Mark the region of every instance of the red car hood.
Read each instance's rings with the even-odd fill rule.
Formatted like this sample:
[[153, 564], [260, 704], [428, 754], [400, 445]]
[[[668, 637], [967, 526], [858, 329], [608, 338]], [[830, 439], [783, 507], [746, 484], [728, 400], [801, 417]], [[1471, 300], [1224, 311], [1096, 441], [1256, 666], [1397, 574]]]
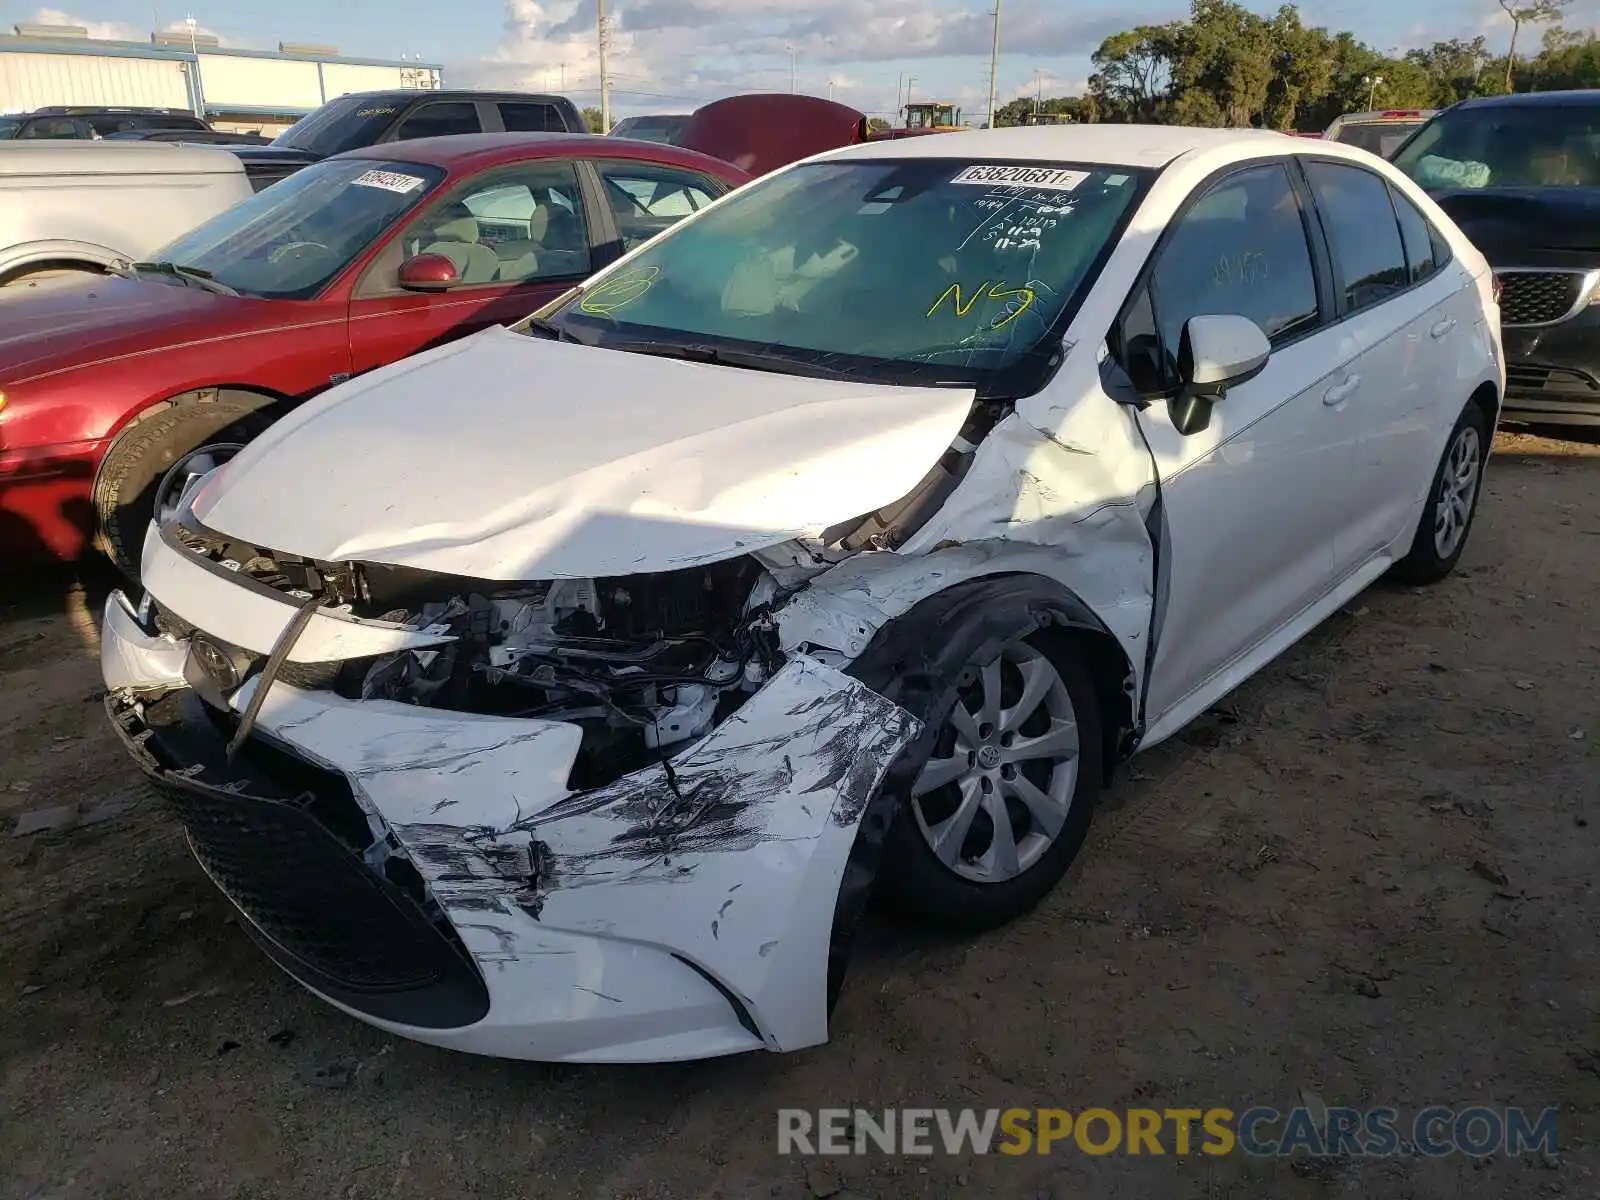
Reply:
[[49, 287], [0, 289], [0, 387], [122, 356], [153, 353], [189, 342], [229, 336], [281, 323], [293, 305], [288, 302], [226, 296], [152, 279], [132, 280], [112, 277]]

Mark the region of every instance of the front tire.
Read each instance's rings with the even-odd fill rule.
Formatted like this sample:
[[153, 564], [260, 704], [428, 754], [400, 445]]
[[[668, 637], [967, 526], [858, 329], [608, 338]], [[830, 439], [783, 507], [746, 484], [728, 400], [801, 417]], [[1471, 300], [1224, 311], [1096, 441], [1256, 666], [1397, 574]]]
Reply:
[[1072, 637], [1049, 629], [985, 645], [945, 682], [944, 714], [936, 735], [924, 748], [918, 772], [886, 836], [882, 882], [894, 907], [947, 926], [968, 930], [993, 929], [1029, 912], [1054, 888], [1083, 846], [1102, 780], [1101, 721], [1095, 687]]
[[1431, 484], [1427, 500], [1408, 553], [1391, 570], [1392, 577], [1402, 583], [1419, 586], [1440, 582], [1453, 571], [1465, 548], [1476, 512], [1490, 440], [1488, 416], [1476, 401], [1469, 401], [1453, 428]]
[[262, 410], [266, 402], [261, 397], [223, 393], [210, 400], [184, 399], [135, 423], [116, 440], [102, 462], [94, 491], [95, 514], [98, 524], [98, 543], [117, 568], [132, 582], [139, 583], [139, 561], [145, 535], [156, 509], [157, 493], [174, 466], [207, 450], [218, 450], [217, 458], [254, 438], [272, 423]]

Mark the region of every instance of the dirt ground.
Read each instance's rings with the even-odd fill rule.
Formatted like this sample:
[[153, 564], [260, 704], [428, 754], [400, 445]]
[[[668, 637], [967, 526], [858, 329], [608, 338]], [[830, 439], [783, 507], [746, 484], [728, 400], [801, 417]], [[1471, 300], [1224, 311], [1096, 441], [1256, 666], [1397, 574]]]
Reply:
[[[103, 581], [14, 583], [0, 613], [0, 1194], [27, 1197], [829, 1197], [964, 1196], [1198, 1198], [1600, 1196], [1600, 899], [1594, 890], [1600, 830], [1600, 447], [1502, 434], [1464, 568], [1436, 590], [1376, 587], [1178, 739], [1137, 760], [1104, 804], [1075, 871], [1033, 916], [987, 938], [948, 939], [873, 917], [835, 1017], [833, 1042], [804, 1053], [665, 1067], [592, 1069], [476, 1060], [396, 1040], [341, 1016], [291, 984], [249, 943], [157, 804], [136, 797], [134, 773], [104, 723], [93, 637]], [[1304, 1088], [1330, 1105], [1559, 1105], [1560, 1154], [1512, 1159], [1281, 1161], [1084, 1156], [786, 1159], [776, 1155], [777, 1108], [922, 1106], [1293, 1107]], [[16, 835], [18, 820], [74, 803], [89, 819], [68, 830]]]

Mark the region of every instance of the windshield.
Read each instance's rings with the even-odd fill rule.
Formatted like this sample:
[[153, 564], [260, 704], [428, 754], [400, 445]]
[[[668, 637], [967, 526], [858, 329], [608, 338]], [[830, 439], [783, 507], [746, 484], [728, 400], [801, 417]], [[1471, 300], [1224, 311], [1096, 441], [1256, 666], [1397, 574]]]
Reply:
[[1068, 319], [1118, 237], [1149, 177], [1136, 169], [1056, 163], [984, 164], [945, 159], [869, 160], [804, 164], [757, 182], [661, 237], [617, 269], [600, 276], [552, 316], [557, 329], [586, 342], [636, 348], [642, 343], [719, 348], [891, 382], [976, 384], [985, 395], [1017, 394], [1040, 387]]
[[242, 294], [274, 298], [304, 299], [313, 296], [426, 196], [444, 175], [438, 167], [359, 158], [333, 160], [310, 165], [230, 208], [150, 256], [152, 260], [200, 270]]
[[689, 119], [685, 116], [663, 116], [659, 117], [637, 117], [624, 119], [611, 131], [614, 136], [666, 144], [677, 144]]
[[0, 118], [0, 140], [15, 138], [17, 131], [20, 127], [21, 121], [17, 119], [5, 118]]
[[308, 114], [277, 136], [272, 144], [303, 150], [321, 157], [330, 157], [348, 150], [374, 144], [400, 111], [401, 103], [376, 97], [355, 95], [334, 100]]
[[1468, 107], [1440, 114], [1395, 156], [1393, 163], [1426, 189], [1524, 187], [1600, 187], [1600, 107], [1540, 105], [1525, 107]]
[[1422, 125], [1423, 121], [1399, 122], [1392, 121], [1379, 123], [1348, 123], [1340, 126], [1331, 140], [1361, 148], [1380, 157], [1387, 158], [1397, 150], [1415, 130]]

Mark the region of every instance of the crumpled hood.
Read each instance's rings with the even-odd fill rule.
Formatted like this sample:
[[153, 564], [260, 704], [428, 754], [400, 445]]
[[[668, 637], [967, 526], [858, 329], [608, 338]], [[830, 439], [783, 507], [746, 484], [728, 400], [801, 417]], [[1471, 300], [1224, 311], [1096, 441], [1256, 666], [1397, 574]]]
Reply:
[[666, 570], [707, 563], [823, 529], [883, 507], [911, 491], [956, 438], [974, 400], [971, 389], [900, 388], [813, 379], [679, 361], [543, 340], [497, 328], [402, 361], [327, 392], [282, 419], [201, 486], [193, 512], [204, 525], [255, 545], [323, 560], [362, 560], [488, 579], [587, 578]]

